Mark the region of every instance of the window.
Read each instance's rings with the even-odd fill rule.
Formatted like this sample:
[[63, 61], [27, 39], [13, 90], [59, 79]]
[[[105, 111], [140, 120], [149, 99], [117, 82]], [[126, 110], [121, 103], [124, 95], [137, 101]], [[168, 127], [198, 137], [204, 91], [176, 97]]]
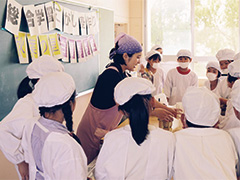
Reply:
[[146, 29], [146, 50], [149, 50], [153, 45], [158, 44], [163, 45], [164, 61], [169, 60], [167, 58], [177, 54], [178, 50], [183, 49], [190, 49], [193, 55], [193, 67], [198, 76], [205, 76], [206, 71], [205, 66], [208, 60], [216, 60], [215, 56], [218, 50], [224, 48], [229, 48], [239, 53], [239, 0], [146, 0], [146, 13], [147, 17], [146, 22], [147, 22]]

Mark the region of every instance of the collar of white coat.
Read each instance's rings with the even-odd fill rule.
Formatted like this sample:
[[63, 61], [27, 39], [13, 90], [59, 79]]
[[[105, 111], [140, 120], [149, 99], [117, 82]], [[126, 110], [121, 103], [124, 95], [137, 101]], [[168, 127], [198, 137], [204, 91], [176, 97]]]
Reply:
[[[148, 130], [151, 131], [157, 129], [157, 127], [153, 125], [148, 124], [150, 125], [148, 125]], [[127, 131], [131, 131], [131, 128], [129, 124], [123, 127], [123, 129]]]
[[174, 134], [178, 135], [176, 134], [182, 134], [190, 136], [190, 135], [193, 136], [207, 136], [214, 135], [220, 132], [224, 132], [223, 130], [214, 128], [198, 128], [188, 127], [190, 128], [183, 129], [179, 131], [178, 131]]

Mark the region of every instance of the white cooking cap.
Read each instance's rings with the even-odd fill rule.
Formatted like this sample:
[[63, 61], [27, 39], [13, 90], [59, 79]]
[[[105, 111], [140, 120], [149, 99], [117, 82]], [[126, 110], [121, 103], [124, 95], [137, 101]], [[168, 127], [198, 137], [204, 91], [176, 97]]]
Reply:
[[29, 78], [32, 79], [38, 79], [44, 75], [51, 72], [60, 72], [64, 71], [64, 68], [62, 64], [55, 58], [51, 56], [47, 55], [42, 55], [44, 56], [41, 56], [29, 64], [26, 70], [26, 72]]
[[192, 58], [192, 55], [190, 51], [185, 49], [182, 49], [178, 51], [177, 56], [178, 57], [185, 56], [191, 58]]
[[192, 123], [197, 125], [208, 126], [214, 126], [217, 122], [220, 115], [220, 105], [219, 100], [216, 95], [206, 88], [204, 87], [189, 87], [186, 91], [183, 97], [182, 102], [185, 114], [187, 120]]
[[145, 57], [146, 61], [147, 60], [152, 56], [156, 54], [160, 56], [161, 59], [161, 55], [158, 51], [154, 50], [152, 50], [148, 52], [147, 53]]
[[163, 48], [159, 45], [155, 45], [151, 48], [151, 52], [153, 50], [161, 49]]
[[68, 74], [64, 72], [52, 72], [40, 78], [38, 82], [35, 86], [35, 88], [32, 93], [33, 98], [39, 107], [51, 107], [62, 104], [69, 100], [75, 90], [75, 83], [72, 77]]
[[233, 107], [235, 107], [236, 110], [240, 112], [240, 80], [237, 80], [233, 85], [231, 93], [231, 99]]
[[206, 66], [206, 69], [210, 67], [217, 69], [221, 74], [221, 69], [218, 61], [209, 61]]
[[228, 65], [228, 70], [230, 75], [237, 78], [240, 78], [240, 61], [235, 61], [233, 62]]
[[143, 78], [137, 77], [129, 77], [124, 79], [118, 83], [114, 90], [114, 97], [117, 104], [122, 105], [126, 103], [128, 101], [135, 95], [137, 94], [142, 95], [150, 94], [155, 91], [155, 88], [151, 82], [151, 81], [148, 80]]
[[236, 61], [240, 60], [240, 52], [236, 54], [235, 55], [233, 58], [234, 61]]
[[222, 49], [218, 51], [216, 55], [216, 59], [217, 57], [218, 61], [227, 60], [233, 60], [233, 58], [235, 54], [236, 53], [232, 50], [230, 49]]

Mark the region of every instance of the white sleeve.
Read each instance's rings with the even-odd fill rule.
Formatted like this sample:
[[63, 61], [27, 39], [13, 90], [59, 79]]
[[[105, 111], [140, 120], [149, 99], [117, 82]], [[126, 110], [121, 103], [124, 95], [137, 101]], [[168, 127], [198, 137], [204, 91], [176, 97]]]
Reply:
[[33, 107], [31, 103], [27, 103], [24, 99], [20, 99], [16, 104], [10, 113], [1, 121], [0, 126], [0, 148], [7, 159], [14, 164], [18, 164], [24, 160], [23, 149], [22, 151], [21, 143], [24, 126], [28, 119], [33, 117], [32, 107], [33, 109]]
[[167, 98], [170, 98], [172, 89], [172, 85], [171, 74], [170, 75], [171, 71], [169, 71], [166, 77], [166, 79], [164, 85], [164, 93], [165, 93]]
[[198, 87], [198, 77], [193, 71], [194, 75], [192, 85], [193, 86]]
[[168, 159], [168, 179], [171, 180], [173, 176], [173, 165], [175, 150], [175, 140], [176, 142], [175, 137], [172, 133], [172, 138], [170, 140], [169, 144]]
[[70, 179], [79, 179], [83, 180], [87, 179], [87, 160], [84, 152], [82, 148], [70, 135], [66, 134], [55, 133], [51, 133], [46, 140], [42, 151], [42, 162], [44, 174], [45, 178], [61, 180]]

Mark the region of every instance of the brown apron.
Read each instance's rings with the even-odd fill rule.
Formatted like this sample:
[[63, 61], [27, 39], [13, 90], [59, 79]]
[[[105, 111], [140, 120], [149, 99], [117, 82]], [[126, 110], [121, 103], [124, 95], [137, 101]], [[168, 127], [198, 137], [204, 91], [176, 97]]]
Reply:
[[[117, 105], [114, 106], [108, 109], [104, 109], [104, 110], [96, 108], [90, 102], [86, 110], [78, 127], [77, 131], [77, 135], [81, 142], [82, 147], [84, 150], [88, 160], [88, 164], [98, 155], [100, 148], [100, 144], [101, 140], [105, 135], [107, 132], [112, 130], [116, 128], [120, 121], [123, 115], [118, 111], [118, 109]], [[108, 67], [114, 69], [116, 68]]]

